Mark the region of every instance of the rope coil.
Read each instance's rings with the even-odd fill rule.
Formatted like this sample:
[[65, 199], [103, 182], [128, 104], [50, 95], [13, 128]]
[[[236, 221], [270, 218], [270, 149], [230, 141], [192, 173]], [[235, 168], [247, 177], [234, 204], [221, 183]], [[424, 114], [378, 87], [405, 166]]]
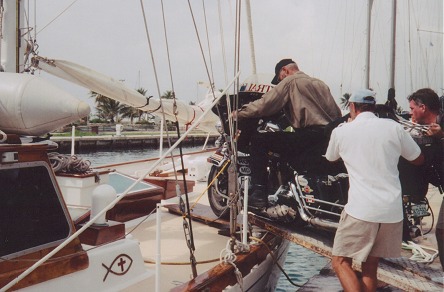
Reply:
[[50, 161], [52, 167], [55, 173], [86, 173], [92, 170], [90, 169], [91, 162], [88, 160], [84, 160], [74, 155], [73, 156], [69, 155], [60, 154], [56, 152], [51, 152], [53, 153], [48, 153], [48, 157]]
[[[412, 241], [408, 241], [407, 243], [403, 242], [402, 244], [402, 248], [404, 249], [411, 250], [413, 255], [409, 258], [410, 260], [415, 261], [419, 263], [432, 263], [434, 260], [438, 255], [438, 250], [432, 248], [417, 244]], [[431, 254], [425, 250], [431, 251], [433, 253]]]

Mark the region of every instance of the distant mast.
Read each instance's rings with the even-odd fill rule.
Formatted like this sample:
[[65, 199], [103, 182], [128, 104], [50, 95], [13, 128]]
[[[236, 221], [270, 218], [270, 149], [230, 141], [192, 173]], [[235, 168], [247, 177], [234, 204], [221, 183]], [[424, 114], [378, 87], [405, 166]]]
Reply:
[[[395, 68], [396, 46], [396, 20], [397, 0], [393, 0], [392, 9], [392, 20], [391, 35], [390, 58], [390, 77], [389, 88], [395, 88]], [[366, 71], [365, 78], [365, 87], [370, 89], [370, 65], [371, 53], [370, 55], [371, 49], [371, 16], [373, 4], [373, 0], [368, 0], [367, 21], [367, 28], [366, 49], [367, 47], [366, 56], [366, 61], [365, 67]]]
[[392, 9], [392, 21], [391, 42], [391, 55], [390, 53], [391, 60], [390, 67], [391, 65], [390, 72], [390, 83], [389, 88], [395, 88], [395, 67], [396, 47], [396, 18], [397, 4], [397, 0], [393, 0]]
[[369, 0], [368, 2], [367, 9], [367, 32], [366, 45], [366, 49], [365, 72], [365, 88], [370, 88], [370, 49], [371, 29], [371, 13], [373, 4], [373, 0]]
[[256, 74], [257, 73], [256, 66], [256, 62], [254, 45], [253, 32], [252, 20], [251, 13], [251, 9], [250, 0], [246, 0], [246, 9], [248, 28], [249, 36], [250, 48], [251, 56], [250, 54], [252, 70], [252, 74]]
[[[1, 26], [1, 32], [2, 34], [0, 52], [1, 70], [5, 72], [18, 73], [23, 71], [24, 67], [24, 61], [25, 45], [21, 36], [24, 23], [24, 0], [17, 0], [15, 1], [1, 1], [0, 4], [3, 11], [2, 15], [3, 19]], [[16, 25], [4, 25], [13, 23]]]

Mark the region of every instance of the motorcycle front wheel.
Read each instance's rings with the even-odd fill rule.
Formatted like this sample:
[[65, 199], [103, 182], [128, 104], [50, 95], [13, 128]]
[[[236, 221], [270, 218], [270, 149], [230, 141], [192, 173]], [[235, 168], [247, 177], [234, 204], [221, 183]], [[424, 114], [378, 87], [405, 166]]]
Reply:
[[208, 178], [208, 185], [211, 185], [208, 189], [208, 198], [210, 206], [215, 215], [219, 218], [229, 219], [230, 211], [228, 205], [229, 198], [228, 195], [228, 175], [227, 168], [223, 169], [225, 170], [217, 176], [220, 170], [217, 166], [212, 166]]

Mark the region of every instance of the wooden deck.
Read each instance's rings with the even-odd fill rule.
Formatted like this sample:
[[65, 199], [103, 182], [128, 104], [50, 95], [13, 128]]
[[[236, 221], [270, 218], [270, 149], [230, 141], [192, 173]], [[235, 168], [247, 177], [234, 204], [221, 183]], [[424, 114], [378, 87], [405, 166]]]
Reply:
[[[435, 259], [436, 264], [424, 264], [409, 260], [411, 253], [403, 250], [401, 258], [393, 259], [382, 259], [378, 271], [378, 279], [383, 282], [400, 289], [403, 291], [444, 291], [444, 285], [435, 282], [431, 279], [442, 277], [443, 273], [439, 264], [439, 259]], [[271, 232], [290, 241], [300, 245], [326, 257], [331, 258], [331, 250], [334, 234], [308, 227], [297, 230], [292, 230], [279, 225], [250, 213], [249, 220], [251, 223]], [[354, 268], [360, 272], [360, 265], [355, 264]], [[305, 291], [302, 287], [300, 291]]]
[[[420, 263], [409, 259], [412, 255], [411, 250], [402, 250], [401, 258], [392, 259], [382, 259], [378, 269], [378, 280], [391, 286], [390, 290], [383, 290], [387, 291], [444, 291], [444, 284], [434, 279], [443, 279], [443, 272], [438, 257], [431, 263]], [[334, 234], [330, 232], [308, 227], [296, 229], [291, 229], [255, 215], [249, 212], [249, 221], [253, 224], [326, 257], [331, 258], [331, 250], [333, 242]], [[303, 287], [297, 291], [320, 291], [321, 286], [325, 288], [326, 282], [321, 280], [321, 278], [329, 278], [329, 291], [335, 291], [334, 286], [341, 285], [328, 265], [321, 273], [323, 274], [313, 278]], [[432, 189], [428, 195], [429, 201], [435, 216], [435, 223], [442, 197], [437, 190]], [[423, 237], [417, 238], [418, 244], [428, 247], [436, 248], [436, 241], [433, 227], [431, 232]], [[426, 230], [431, 229], [432, 218], [427, 217], [422, 228]], [[354, 264], [354, 269], [360, 271], [360, 264]]]
[[[420, 263], [409, 259], [412, 255], [411, 250], [403, 250], [401, 258], [393, 259], [382, 259], [379, 266], [378, 273], [378, 279], [381, 283], [381, 291], [444, 291], [444, 284], [433, 279], [442, 279], [444, 275], [438, 257], [431, 263]], [[306, 227], [295, 229], [290, 228], [251, 213], [249, 213], [249, 222], [254, 225], [326, 257], [331, 258], [331, 252], [334, 236], [332, 232], [317, 229], [310, 227]], [[331, 268], [329, 263], [319, 274], [311, 279], [302, 287], [297, 291], [341, 291], [342, 289], [337, 278]], [[209, 207], [197, 204], [195, 208], [192, 216], [194, 220], [200, 221], [218, 228], [228, 228], [228, 222], [216, 218]], [[432, 189], [428, 195], [429, 200], [435, 215], [434, 222], [435, 223], [442, 197], [437, 190]], [[430, 247], [436, 248], [436, 241], [433, 227], [430, 233], [423, 237], [415, 239], [419, 244]], [[432, 218], [426, 217], [423, 227], [424, 230], [429, 230], [432, 223]], [[177, 205], [168, 207], [170, 212], [180, 214]], [[354, 269], [360, 272], [360, 264], [354, 264]]]
[[[234, 268], [236, 267], [243, 277], [247, 275], [259, 265], [268, 259], [268, 261], [275, 261], [269, 255], [270, 250], [274, 252], [275, 259], [281, 259], [282, 266], [288, 249], [288, 244], [289, 243], [269, 232], [264, 232], [262, 240], [264, 244], [260, 244], [250, 245], [249, 249], [236, 254], [235, 266], [227, 264], [220, 264], [215, 266], [211, 269], [199, 275], [195, 278], [171, 290], [176, 292], [181, 291], [185, 291], [189, 292], [196, 291], [221, 291], [230, 286], [237, 285], [238, 281]], [[191, 219], [219, 229], [218, 234], [228, 236], [229, 222], [223, 219], [218, 219], [211, 210], [209, 206], [197, 204], [192, 209]], [[182, 216], [178, 203], [164, 206], [171, 213], [177, 215]], [[259, 291], [257, 286], [260, 281], [254, 281], [257, 283], [248, 291]]]

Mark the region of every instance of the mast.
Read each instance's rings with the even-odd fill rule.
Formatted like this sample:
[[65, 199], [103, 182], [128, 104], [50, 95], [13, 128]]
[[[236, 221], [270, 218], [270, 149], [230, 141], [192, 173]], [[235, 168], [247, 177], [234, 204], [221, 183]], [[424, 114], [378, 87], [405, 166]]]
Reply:
[[2, 9], [0, 21], [2, 21], [0, 36], [1, 49], [0, 50], [0, 69], [6, 72], [18, 73], [23, 69], [24, 58], [23, 60], [25, 46], [22, 45], [21, 29], [20, 26], [24, 21], [24, 17], [23, 13], [24, 9], [24, 1], [18, 0], [14, 1], [0, 1], [0, 9]]
[[254, 49], [253, 30], [252, 26], [251, 9], [250, 0], [247, 0], [245, 1], [246, 5], [246, 9], [248, 28], [249, 35], [250, 49], [251, 52], [250, 59], [251, 57], [252, 74], [256, 74], [257, 70], [256, 69], [255, 50]]
[[365, 88], [370, 88], [370, 49], [371, 29], [371, 14], [373, 2], [373, 0], [368, 0], [367, 13], [367, 33], [366, 44], [367, 52], [366, 50], [365, 70]]
[[395, 67], [396, 47], [396, 16], [397, 4], [397, 0], [393, 0], [392, 9], [392, 21], [391, 42], [391, 51], [390, 55], [391, 59], [390, 68], [390, 81], [389, 88], [395, 88]]
[[20, 42], [21, 44], [20, 37], [21, 33], [20, 32], [20, 11], [21, 13], [20, 6], [20, 0], [16, 0], [16, 11], [15, 9], [16, 15], [16, 27], [15, 25], [16, 35], [15, 53], [16, 59], [15, 57], [15, 61], [16, 73], [19, 73], [19, 68], [20, 64], [19, 59], [20, 51]]

